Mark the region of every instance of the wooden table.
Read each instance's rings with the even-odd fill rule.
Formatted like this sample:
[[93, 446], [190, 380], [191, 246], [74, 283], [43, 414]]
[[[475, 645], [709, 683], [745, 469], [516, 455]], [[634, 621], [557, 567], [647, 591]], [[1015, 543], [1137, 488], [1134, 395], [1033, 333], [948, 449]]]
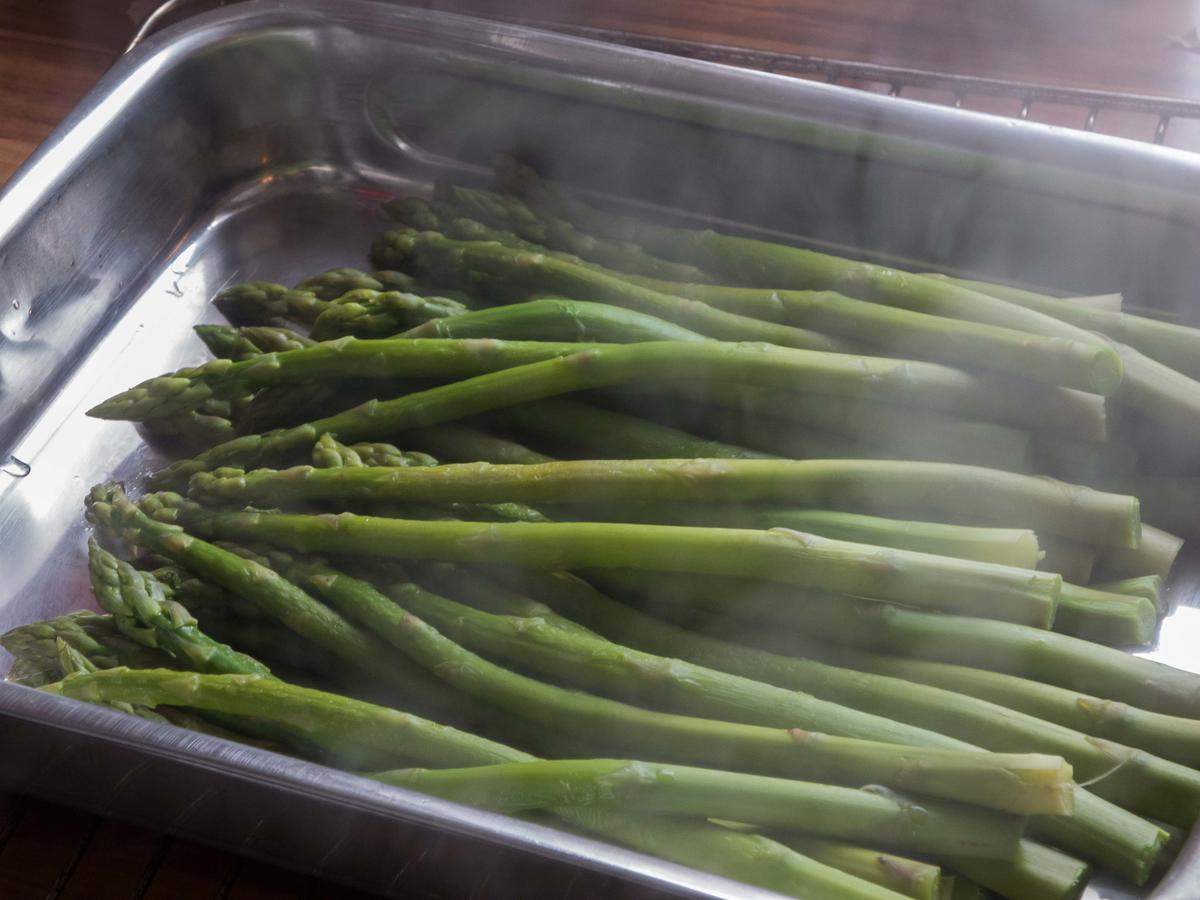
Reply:
[[[647, 34], [964, 74], [1200, 100], [1200, 54], [1178, 46], [1200, 22], [1200, 12], [1186, 0], [1058, 0], [1020, 4], [959, 0], [633, 0], [565, 4], [565, 14], [550, 0], [430, 0], [412, 5], [545, 22], [635, 31]], [[301, 900], [347, 900], [360, 894], [205, 847], [29, 798], [0, 796], [0, 896], [6, 900], [202, 900]], [[117, 58], [137, 25], [133, 15], [145, 15], [153, 3], [121, 0], [0, 0], [0, 183], [4, 182]]]

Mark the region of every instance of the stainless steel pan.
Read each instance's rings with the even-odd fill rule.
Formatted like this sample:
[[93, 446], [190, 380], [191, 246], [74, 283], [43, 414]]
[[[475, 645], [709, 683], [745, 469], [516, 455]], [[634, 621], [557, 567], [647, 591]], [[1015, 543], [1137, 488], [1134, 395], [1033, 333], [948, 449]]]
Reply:
[[[378, 202], [396, 192], [423, 188], [442, 173], [481, 179], [496, 152], [516, 152], [604, 202], [643, 208], [654, 214], [846, 248], [866, 247], [880, 257], [1086, 292], [1124, 290], [1135, 301], [1196, 321], [1200, 265], [1200, 157], [1099, 136], [1066, 132], [482, 21], [362, 2], [254, 3], [223, 8], [152, 37], [119, 63], [10, 182], [0, 204], [0, 629], [88, 604], [81, 499], [90, 484], [108, 477], [135, 478], [156, 462], [132, 427], [84, 418], [90, 404], [147, 376], [203, 358], [190, 326], [212, 317], [208, 300], [234, 279], [292, 280], [334, 265], [361, 265], [370, 239], [383, 227]], [[751, 889], [600, 843], [386, 787], [304, 763], [0, 683], [0, 777], [11, 786], [194, 837], [396, 896], [620, 896], [630, 883], [690, 896], [753, 897]], [[1159, 656], [1194, 669], [1194, 573], [1183, 572], [1173, 587], [1185, 605], [1165, 625]], [[1200, 897], [1200, 862], [1189, 845], [1155, 897]], [[1098, 882], [1089, 897], [1130, 897]]]

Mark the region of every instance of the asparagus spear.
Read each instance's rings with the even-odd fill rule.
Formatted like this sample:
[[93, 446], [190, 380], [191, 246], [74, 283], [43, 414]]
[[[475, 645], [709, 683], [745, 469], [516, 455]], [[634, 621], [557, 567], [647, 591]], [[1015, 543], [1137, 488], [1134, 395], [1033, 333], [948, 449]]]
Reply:
[[[663, 418], [670, 423], [694, 419], [697, 430], [735, 438], [785, 456], [797, 433], [805, 435], [813, 429], [840, 435], [863, 445], [911, 455], [913, 459], [967, 463], [1017, 471], [1029, 471], [1031, 439], [1029, 431], [1005, 425], [923, 409], [899, 409], [885, 402], [808, 393], [783, 392], [735, 385], [718, 385], [702, 400], [692, 399], [671, 380], [654, 384], [654, 394], [634, 386], [611, 391], [617, 402], [649, 409], [655, 418]], [[976, 409], [975, 414], [1006, 418], [1004, 408]]]
[[[403, 590], [405, 608], [467, 649], [559, 682], [574, 684], [583, 689], [656, 708], [722, 720], [781, 727], [797, 727], [847, 737], [905, 745], [925, 745], [951, 749], [973, 749], [968, 745], [901, 725], [879, 715], [862, 713], [789, 689], [785, 689], [679, 659], [670, 659], [616, 644], [598, 636], [561, 627], [557, 621], [531, 620], [494, 614], [459, 603], [426, 590]], [[441, 574], [434, 579], [443, 583], [450, 580], [459, 593], [477, 597], [491, 591], [462, 573]]]
[[941, 870], [935, 865], [879, 851], [806, 836], [789, 834], [775, 837], [810, 858], [868, 881], [879, 884], [914, 900], [940, 900], [942, 883]]
[[1149, 521], [1186, 539], [1200, 537], [1200, 526], [1196, 523], [1200, 516], [1200, 476], [1168, 476], [1138, 475], [1106, 479], [1106, 483], [1137, 494]]
[[704, 342], [646, 342], [627, 346], [552, 342], [433, 339], [419, 341], [342, 339], [299, 350], [262, 356], [236, 363], [222, 359], [147, 381], [100, 404], [88, 413], [97, 417], [138, 419], [192, 410], [211, 397], [239, 396], [250, 390], [271, 385], [328, 379], [460, 378], [584, 353], [597, 381], [578, 387], [604, 387], [639, 377], [673, 376], [679, 380], [688, 375], [703, 382], [738, 379], [753, 383], [791, 387], [800, 382], [809, 390], [840, 395], [870, 397], [971, 411], [1001, 395], [996, 388], [966, 374], [936, 365], [753, 345]]
[[784, 618], [794, 630], [812, 639], [827, 640], [840, 645], [1005, 672], [1171, 715], [1200, 718], [1200, 676], [1072, 637], [993, 620], [941, 616], [868, 601], [846, 600], [836, 604], [818, 596], [804, 603], [795, 591], [770, 585], [720, 584], [708, 576], [687, 580], [685, 597], [692, 599], [715, 593], [713, 603], [728, 604], [730, 592], [738, 596], [738, 611], [752, 621], [781, 623]]
[[[253, 463], [306, 449], [325, 431], [351, 441], [444, 422], [532, 400], [679, 371], [681, 366], [692, 370], [694, 391], [705, 391], [721, 374], [772, 383], [793, 383], [804, 378], [812, 388], [837, 393], [869, 392], [881, 396], [895, 393], [927, 403], [953, 397], [964, 405], [991, 390], [963, 374], [919, 363], [902, 363], [903, 369], [892, 369], [893, 361], [870, 362], [854, 358], [754, 346], [670, 342], [627, 345], [603, 345], [559, 359], [554, 358], [480, 376], [387, 401], [373, 403], [288, 429], [262, 435], [248, 435], [215, 447], [197, 457], [172, 464], [151, 479], [155, 486], [177, 484], [190, 474], [230, 463]], [[314, 377], [343, 351], [378, 374], [388, 355], [381, 347], [396, 351], [397, 364], [431, 375], [452, 373], [437, 370], [490, 367], [516, 363], [522, 354], [535, 357], [577, 350], [579, 345], [424, 340], [330, 344], [231, 366], [259, 366], [275, 380], [285, 359], [299, 363], [292, 372]], [[106, 416], [154, 414], [192, 405], [213, 392], [206, 377], [227, 375], [223, 372], [155, 380], [100, 406], [95, 414]], [[243, 368], [234, 373], [233, 381], [269, 377]], [[218, 389], [231, 389], [227, 379], [218, 379]], [[305, 361], [318, 364], [310, 371]]]
[[189, 411], [175, 415], [154, 419], [141, 423], [141, 428], [151, 442], [184, 446], [193, 452], [230, 440], [237, 435], [232, 421], [228, 417], [211, 415], [196, 411]]
[[953, 867], [970, 879], [1006, 897], [1028, 900], [1070, 900], [1081, 897], [1087, 885], [1089, 869], [1071, 858], [1035, 842], [1023, 842], [1015, 864], [965, 858], [953, 861]]
[[1016, 522], [1120, 547], [1137, 546], [1140, 530], [1137, 498], [977, 467], [948, 464], [865, 460], [577, 460], [528, 465], [451, 465], [434, 468], [325, 470], [298, 467], [281, 471], [266, 469], [219, 477], [206, 472], [193, 480], [195, 496], [226, 502], [276, 501], [284, 493], [294, 502], [316, 499], [350, 502], [359, 499], [442, 502], [449, 501], [486, 502], [503, 501], [552, 502], [569, 498], [571, 503], [676, 502], [795, 503], [819, 508], [832, 501], [842, 507], [949, 514], [1002, 523]]
[[[329, 434], [322, 436], [313, 449], [313, 460], [316, 468], [330, 468], [407, 465], [437, 465], [437, 460], [424, 453], [405, 454], [393, 445], [383, 443], [357, 444], [352, 447], [340, 443]], [[426, 511], [420, 507], [406, 506], [396, 509], [384, 507], [384, 511], [394, 515], [407, 515], [419, 518], [458, 518], [489, 521], [547, 521], [546, 516], [524, 504], [510, 503], [491, 504], [448, 504]]]
[[466, 217], [489, 225], [510, 230], [524, 240], [547, 246], [610, 268], [656, 277], [700, 281], [706, 280], [702, 271], [695, 267], [663, 260], [649, 255], [633, 244], [595, 238], [577, 230], [566, 220], [539, 215], [515, 198], [439, 181], [435, 193], [437, 198]]
[[941, 662], [906, 658], [837, 647], [832, 656], [851, 667], [959, 692], [1102, 738], [1137, 747], [1164, 758], [1192, 767], [1200, 766], [1200, 722], [1193, 718], [1173, 716], [1144, 710], [1130, 705], [1008, 674]]
[[[1061, 574], [1065, 581], [1078, 584], [1086, 584], [1090, 582], [1100, 549], [1091, 545], [1047, 532], [1041, 531], [1038, 535], [1039, 545], [1044, 556], [1036, 568], [1043, 571], [1049, 571]], [[1142, 550], [1127, 550], [1109, 547], [1105, 547], [1103, 551], [1104, 555], [1117, 554], [1139, 554]], [[1144, 547], [1149, 526], [1143, 524], [1141, 543]]]
[[445, 424], [437, 426], [404, 432], [403, 438], [411, 445], [424, 448], [440, 459], [459, 462], [481, 461], [505, 464], [522, 464], [548, 462], [552, 458], [512, 441], [461, 424]]
[[416, 288], [415, 280], [410, 276], [394, 271], [385, 271], [368, 273], [352, 268], [343, 267], [332, 269], [304, 280], [297, 284], [294, 289], [311, 293], [323, 300], [332, 301], [352, 291], [359, 290], [411, 292]]
[[1163, 580], [1161, 576], [1152, 574], [1096, 584], [1092, 586], [1098, 590], [1129, 595], [1144, 598], [1151, 601], [1159, 612], [1164, 613], [1168, 611], [1169, 605], [1163, 593]]
[[401, 467], [437, 465], [437, 460], [428, 454], [410, 451], [406, 452], [393, 445], [379, 442], [344, 445], [328, 433], [321, 436], [314, 445], [312, 453], [314, 466], [318, 468], [329, 468], [375, 466]]
[[236, 325], [262, 325], [286, 328], [289, 322], [312, 323], [329, 304], [311, 292], [303, 289], [289, 289], [282, 285], [268, 282], [249, 282], [230, 285], [218, 293], [214, 303], [228, 319]]
[[360, 289], [343, 294], [321, 312], [312, 323], [311, 336], [319, 342], [349, 335], [366, 338], [385, 337], [446, 317], [455, 317], [466, 312], [468, 307], [459, 301], [443, 297], [427, 297], [396, 291], [377, 291]]
[[1063, 583], [1053, 625], [1055, 631], [1103, 644], [1116, 645], [1147, 645], [1153, 641], [1158, 621], [1156, 606], [1152, 600]]
[[[461, 648], [401, 606], [422, 589], [411, 583], [395, 585], [388, 598], [366, 583], [317, 562], [280, 561], [289, 577], [302, 582], [365, 624], [445, 681], [491, 707], [497, 705], [526, 720], [587, 735], [588, 739], [675, 761], [736, 766], [740, 770], [791, 776], [802, 771], [817, 779], [855, 783], [876, 782], [931, 795], [1021, 813], [1036, 811], [1058, 815], [1069, 812], [1075, 795], [1068, 767], [1057, 757], [928, 750], [914, 756], [900, 745], [652, 712], [607, 699], [569, 691], [505, 670]], [[562, 738], [556, 733], [544, 737], [550, 743]]]
[[[760, 324], [756, 333], [743, 323], [754, 320], [753, 311], [726, 303], [724, 316], [743, 321], [737, 328], [728, 327], [717, 308], [698, 300], [690, 311], [673, 291], [657, 292], [614, 275], [563, 259], [491, 243], [452, 241], [434, 232], [388, 234], [375, 246], [376, 257], [471, 284], [482, 280], [509, 285], [511, 290], [557, 291], [639, 309], [682, 323], [714, 338], [743, 340], [758, 339], [789, 346], [824, 349], [807, 338], [798, 342], [787, 333], [798, 327], [806, 337], [814, 332], [844, 342], [842, 350], [856, 349], [864, 343], [887, 355], [922, 358], [951, 365], [989, 368], [1042, 382], [1109, 395], [1121, 384], [1122, 368], [1120, 355], [1106, 344], [1059, 337], [1038, 338], [1016, 329], [963, 321], [856, 300], [830, 291], [773, 291], [770, 301], [783, 307], [782, 323]], [[734, 292], [738, 289], [712, 288], [705, 293]]]
[[953, 804], [921, 801], [918, 814], [915, 802], [881, 789], [860, 790], [694, 767], [607, 759], [556, 759], [459, 768], [401, 769], [373, 774], [377, 780], [470, 805], [509, 813], [558, 806], [600, 807], [656, 814], [728, 818], [848, 840], [858, 840], [943, 856], [955, 854], [1003, 859], [1014, 857], [1024, 823], [1019, 817], [996, 815]]
[[1200, 329], [1121, 312], [1119, 306], [1114, 309], [1098, 308], [1094, 305], [1074, 303], [1071, 298], [1057, 298], [1022, 289], [962, 279], [949, 279], [954, 283], [970, 290], [995, 296], [1014, 304], [1038, 311], [1086, 330], [1104, 334], [1139, 351], [1147, 356], [1192, 378], [1200, 378]]
[[[1016, 350], [1031, 334], [1013, 325], [991, 324], [906, 308], [858, 300], [827, 290], [784, 290], [659, 282], [638, 279], [639, 283], [676, 296], [685, 296], [731, 312], [767, 316], [770, 320], [857, 340], [891, 355], [902, 355], [973, 367], [990, 367], [1037, 380], [1109, 395], [1121, 384], [1122, 369], [1119, 356], [1113, 348], [1080, 339], [1051, 336], [1036, 338], [1025, 352]], [[1034, 368], [1022, 372], [1019, 358], [1026, 353]], [[987, 347], [988, 357], [975, 356]], [[1067, 345], [1060, 348], [1056, 342], [1065, 340]]]
[[[687, 296], [729, 311], [808, 328], [881, 347], [883, 352], [973, 366], [1001, 365], [1027, 377], [1049, 378], [1051, 382], [1109, 394], [1120, 382], [1121, 368], [1118, 356], [1111, 348], [1094, 344], [1088, 350], [1078, 336], [1072, 342], [1076, 363], [1060, 357], [1058, 369], [1029, 342], [1029, 335], [1012, 329], [954, 321], [901, 308], [886, 308], [833, 293], [834, 285], [823, 291], [763, 291], [695, 283], [712, 279], [689, 277], [689, 272], [667, 281], [669, 262], [655, 259], [628, 242], [598, 240], [577, 230], [568, 222], [541, 210], [534, 212], [514, 197], [458, 187], [445, 187], [439, 194], [470, 216], [490, 225], [511, 229], [523, 238], [556, 247], [623, 271], [652, 277], [635, 279], [643, 287], [671, 295]], [[1049, 340], [1037, 343], [1051, 355], [1066, 357], [1065, 348]], [[1016, 359], [1027, 353], [1033, 367], [1021, 369]], [[1090, 359], [1090, 373], [1075, 369], [1083, 359]], [[1075, 371], [1075, 384], [1061, 380], [1067, 371]], [[597, 248], [612, 245], [614, 251], [597, 257]], [[980, 353], [975, 341], [991, 352]], [[700, 257], [693, 261], [706, 266], [707, 260]], [[772, 286], [788, 285], [788, 281], [779, 281]], [[660, 262], [656, 268], [643, 262]]]
[[119, 632], [110, 616], [102, 616], [90, 611], [80, 610], [69, 614], [16, 627], [0, 636], [0, 643], [15, 659], [5, 679], [11, 682], [34, 687], [39, 687], [62, 678], [61, 660], [57, 643], [60, 639], [85, 656], [98, 668], [110, 668], [122, 665], [141, 667], [172, 667], [176, 663], [165, 654], [131, 641]]
[[[996, 747], [1053, 746], [1079, 760], [1081, 770], [1105, 773], [1130, 755], [1126, 748], [1090, 743], [1088, 738], [980, 701], [888, 678], [882, 679], [808, 659], [779, 655], [683, 630], [607, 597], [579, 579], [565, 573], [536, 573], [502, 570], [496, 574], [530, 592], [565, 618], [540, 617], [561, 628], [563, 622], [588, 625], [612, 640], [625, 642], [653, 653], [679, 657], [718, 669], [797, 689], [810, 690], [831, 700], [933, 728], [924, 737], [935, 746], [947, 746], [953, 739], [934, 732], [954, 735], [959, 739]], [[1034, 829], [1056, 843], [1115, 870], [1134, 883], [1143, 883], [1165, 847], [1165, 831], [1085, 791], [1077, 792], [1075, 812], [1069, 817], [1034, 821]], [[1135, 793], [1141, 787], [1132, 774], [1122, 777]], [[497, 599], [485, 591], [475, 589], [470, 595], [473, 602], [482, 597]], [[522, 615], [520, 606], [510, 609], [511, 614]], [[1159, 769], [1169, 782], [1172, 771]], [[1161, 776], [1150, 780], [1166, 784]]]
[[562, 398], [554, 398], [512, 407], [485, 417], [485, 421], [492, 422], [578, 449], [589, 458], [763, 458], [770, 455], [717, 441], [703, 439], [674, 428], [579, 401]]
[[[1110, 344], [1105, 338], [1036, 311], [945, 281], [793, 247], [742, 238], [710, 231], [687, 231], [604, 214], [589, 214], [589, 230], [630, 238], [662, 256], [683, 261], [703, 259], [705, 268], [735, 280], [743, 279], [758, 285], [782, 285], [838, 290], [870, 300], [915, 311], [1010, 328], [1042, 336], [1101, 346]], [[1152, 417], [1169, 432], [1187, 441], [1200, 436], [1200, 383], [1124, 345], [1117, 345], [1124, 374], [1115, 398]]]
[[[802, 508], [769, 508], [750, 506], [726, 506], [694, 503], [664, 504], [647, 503], [636, 507], [626, 504], [616, 507], [611, 515], [621, 521], [650, 522], [704, 526], [743, 527], [759, 529], [783, 528], [817, 534], [831, 539], [896, 548], [1030, 569], [1037, 567], [1040, 555], [1038, 537], [1032, 530], [974, 527], [922, 521], [907, 521], [854, 513]], [[587, 508], [592, 517], [598, 513], [595, 506]], [[598, 510], [605, 519], [609, 517], [604, 510]]]
[[197, 325], [193, 329], [215, 357], [238, 361], [251, 358], [267, 352], [275, 352], [305, 348], [317, 342], [288, 328], [265, 326], [251, 326]]
[[[261, 541], [298, 551], [464, 562], [498, 562], [540, 567], [628, 567], [766, 578], [794, 584], [833, 589], [947, 611], [972, 611], [1049, 626], [1062, 579], [1057, 576], [964, 560], [827, 540], [802, 533], [575, 522], [487, 523], [393, 519], [342, 513], [332, 517], [253, 511], [203, 514], [189, 509], [186, 521], [224, 539]], [[290, 470], [292, 481], [313, 480], [324, 474], [394, 473], [420, 470], [354, 469], [308, 470]], [[229, 501], [236, 497], [216, 487], [206, 490], [204, 479], [194, 482], [198, 495]]]
[[520, 303], [493, 307], [427, 321], [398, 336], [406, 338], [483, 338], [613, 342], [618, 343], [671, 340], [690, 341], [707, 340], [704, 336], [667, 321], [629, 309], [605, 304], [556, 298], [541, 298]]
[[[279, 620], [286, 627], [378, 681], [388, 689], [417, 693], [429, 703], [440, 701], [449, 705], [448, 694], [437, 681], [390, 651], [387, 645], [365, 632], [255, 560], [246, 559], [226, 549], [188, 535], [178, 526], [157, 521], [128, 500], [118, 485], [110, 484], [94, 486], [87, 500], [88, 519], [138, 545], [159, 553]], [[171, 510], [164, 506], [158, 511], [169, 519]], [[154, 509], [156, 504], [144, 499], [143, 503]]]
[[[54, 693], [91, 702], [136, 702], [148, 705], [189, 706], [213, 711], [254, 716], [302, 731], [309, 742], [342, 751], [357, 747], [359, 757], [444, 766], [471, 766], [535, 761], [527, 754], [508, 746], [391, 709], [258, 676], [212, 675], [151, 670], [114, 669], [90, 674], [78, 674], [46, 688]], [[559, 807], [552, 811], [568, 823], [635, 848], [708, 871], [795, 896], [804, 896], [816, 891], [832, 900], [894, 900], [900, 896], [825, 867], [760, 836], [742, 834], [701, 823], [577, 807]]]
[[1143, 524], [1140, 544], [1136, 549], [1118, 548], [1107, 548], [1097, 559], [1095, 576], [1100, 580], [1126, 578], [1145, 575], [1157, 575], [1166, 580], [1183, 545], [1182, 539], [1159, 528]]
[[711, 338], [729, 341], [759, 341], [799, 349], [840, 352], [852, 349], [846, 342], [795, 327], [768, 322], [719, 310], [706, 304], [652, 291], [569, 260], [487, 242], [453, 241], [435, 232], [396, 231], [383, 234], [372, 247], [372, 259], [379, 263], [416, 271], [437, 281], [494, 291], [503, 284], [514, 297], [551, 293], [582, 298], [623, 307], [671, 322]]
[[[1096, 781], [1095, 792], [1117, 804], [1165, 821], [1190, 826], [1200, 811], [1200, 773], [1120, 744], [1110, 743], [975, 699], [932, 688], [922, 688], [895, 680], [848, 672], [817, 663], [691, 637], [673, 628], [652, 623], [642, 625], [653, 637], [631, 636], [630, 641], [639, 648], [656, 638], [652, 652], [678, 656], [725, 671], [796, 690], [808, 690], [817, 696], [972, 742], [992, 750], [1026, 747], [1063, 755], [1077, 769], [1081, 783]], [[631, 617], [592, 596], [592, 602], [603, 606], [609, 616], [629, 630]], [[638, 578], [609, 578], [604, 581], [619, 586], [638, 584]], [[841, 659], [839, 649], [812, 651], [820, 658]], [[751, 615], [756, 611], [758, 598], [748, 597]], [[585, 624], [596, 624], [596, 613], [582, 618]], [[783, 617], [777, 614], [767, 622], [778, 622]], [[853, 666], [854, 653], [849, 653], [848, 664]], [[615, 625], [601, 631], [609, 634]], [[536, 628], [529, 640], [536, 639]]]
[[112, 615], [119, 630], [127, 637], [148, 647], [163, 649], [173, 657], [185, 661], [197, 672], [269, 674], [269, 670], [256, 660], [210, 638], [197, 628], [197, 622], [182, 605], [172, 600], [161, 583], [151, 574], [139, 571], [101, 548], [95, 540], [88, 540], [89, 570], [93, 592], [99, 605]]

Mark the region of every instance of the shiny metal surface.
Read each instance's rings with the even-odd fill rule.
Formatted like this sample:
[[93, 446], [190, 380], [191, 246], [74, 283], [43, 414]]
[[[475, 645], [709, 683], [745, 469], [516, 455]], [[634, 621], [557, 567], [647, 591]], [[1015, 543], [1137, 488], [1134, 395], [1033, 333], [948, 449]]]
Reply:
[[[673, 217], [826, 245], [874, 248], [881, 256], [1086, 292], [1124, 290], [1131, 301], [1197, 320], [1195, 289], [1200, 283], [1200, 158], [1181, 152], [915, 104], [833, 87], [456, 17], [363, 2], [257, 3], [224, 8], [153, 36], [121, 62], [14, 178], [0, 199], [0, 459], [0, 629], [88, 604], [81, 497], [92, 483], [112, 475], [133, 481], [156, 461], [132, 427], [83, 417], [85, 408], [130, 383], [205, 356], [190, 326], [213, 316], [207, 301], [225, 282], [253, 277], [288, 282], [333, 265], [363, 265], [369, 240], [382, 228], [378, 202], [400, 190], [422, 189], [441, 173], [482, 178], [495, 152], [516, 152], [598, 198]], [[518, 891], [532, 857], [546, 859], [540, 875], [590, 869], [695, 896], [752, 897], [749, 889], [602, 844], [413, 795], [281, 757], [145, 723], [3, 683], [0, 693], [0, 776], [10, 783], [399, 895], [406, 890], [425, 848], [451, 838], [517, 849], [476, 871], [444, 871], [446, 883], [419, 888], [429, 895]], [[1157, 656], [1173, 664], [1199, 669], [1194, 569], [1172, 586], [1184, 605], [1166, 624]], [[1190, 845], [1157, 896], [1177, 900], [1200, 896], [1198, 850]], [[1132, 895], [1098, 881], [1087, 896], [1128, 900]]]

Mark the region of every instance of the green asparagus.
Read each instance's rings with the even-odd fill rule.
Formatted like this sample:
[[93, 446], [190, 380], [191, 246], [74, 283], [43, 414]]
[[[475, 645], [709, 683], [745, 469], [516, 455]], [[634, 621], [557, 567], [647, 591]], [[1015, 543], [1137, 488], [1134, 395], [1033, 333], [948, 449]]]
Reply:
[[[342, 513], [332, 516], [246, 511], [188, 515], [188, 521], [226, 539], [265, 542], [297, 551], [466, 562], [512, 563], [538, 567], [627, 567], [765, 578], [796, 585], [837, 590], [934, 609], [1003, 617], [1049, 627], [1062, 581], [1059, 576], [965, 560], [834, 541], [796, 532], [577, 522], [488, 523], [406, 520]], [[390, 473], [422, 470], [352, 469], [303, 470], [291, 470], [293, 480], [327, 474]], [[214, 482], [236, 482], [239, 477], [204, 479], [192, 482], [198, 495], [231, 500]]]
[[667, 502], [706, 502], [794, 504], [823, 508], [830, 504], [869, 511], [947, 514], [1003, 525], [1016, 523], [1119, 547], [1137, 547], [1140, 534], [1137, 498], [977, 467], [949, 464], [863, 460], [677, 459], [673, 460], [577, 460], [528, 465], [457, 464], [437, 467], [400, 469], [378, 468], [315, 471], [306, 466], [280, 471], [265, 469], [218, 477], [206, 472], [193, 480], [194, 496], [224, 502], [274, 501], [286, 495], [296, 502], [316, 499], [348, 502], [364, 499], [427, 502], [551, 502], [568, 498], [573, 503]]

